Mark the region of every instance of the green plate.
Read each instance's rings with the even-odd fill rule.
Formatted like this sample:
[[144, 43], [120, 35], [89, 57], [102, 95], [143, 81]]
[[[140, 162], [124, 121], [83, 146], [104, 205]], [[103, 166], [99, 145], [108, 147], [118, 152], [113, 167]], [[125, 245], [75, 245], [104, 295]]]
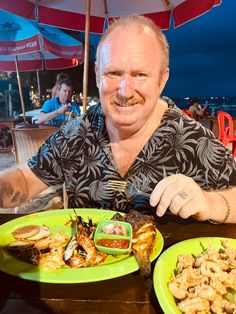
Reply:
[[236, 248], [236, 241], [235, 239], [215, 237], [200, 237], [183, 241], [176, 244], [172, 246], [165, 251], [161, 254], [157, 261], [154, 269], [153, 280], [155, 292], [158, 299], [159, 303], [163, 310], [167, 314], [178, 314], [182, 312], [178, 308], [174, 298], [170, 292], [168, 288], [168, 283], [176, 268], [177, 259], [178, 255], [183, 254], [190, 254], [199, 255], [203, 250], [203, 248], [214, 248], [218, 249], [222, 248], [221, 242], [227, 240], [227, 246]]
[[[56, 270], [46, 270], [19, 260], [10, 255], [3, 247], [14, 240], [11, 232], [17, 228], [26, 225], [33, 224], [42, 225], [44, 224], [50, 228], [53, 234], [59, 231], [65, 232], [65, 234], [70, 235], [71, 231], [70, 226], [64, 223], [68, 221], [70, 213], [74, 218], [74, 213], [72, 209], [68, 209], [66, 210], [54, 210], [36, 213], [20, 217], [4, 224], [0, 226], [0, 270], [9, 274], [25, 279], [35, 281], [51, 283], [77, 283], [92, 282], [104, 280], [122, 276], [138, 270], [139, 266], [134, 256], [132, 255], [121, 255], [117, 257], [108, 256], [105, 262], [97, 266], [82, 268], [71, 268], [68, 266], [64, 266], [60, 269]], [[97, 209], [76, 209], [76, 212], [86, 220], [88, 217], [92, 217], [94, 223], [97, 224], [100, 220], [109, 219], [116, 213], [114, 211]], [[151, 262], [159, 255], [163, 247], [163, 237], [157, 230], [157, 240], [151, 258]]]

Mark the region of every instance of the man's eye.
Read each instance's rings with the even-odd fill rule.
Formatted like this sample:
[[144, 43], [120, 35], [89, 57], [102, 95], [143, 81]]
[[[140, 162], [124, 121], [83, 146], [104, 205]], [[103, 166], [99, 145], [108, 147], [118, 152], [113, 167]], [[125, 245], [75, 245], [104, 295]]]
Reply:
[[109, 76], [115, 77], [119, 77], [123, 74], [121, 72], [117, 71], [111, 71], [106, 74]]
[[137, 77], [140, 78], [138, 77], [142, 78], [147, 77], [146, 73], [140, 72], [138, 73], [136, 73], [133, 75]]

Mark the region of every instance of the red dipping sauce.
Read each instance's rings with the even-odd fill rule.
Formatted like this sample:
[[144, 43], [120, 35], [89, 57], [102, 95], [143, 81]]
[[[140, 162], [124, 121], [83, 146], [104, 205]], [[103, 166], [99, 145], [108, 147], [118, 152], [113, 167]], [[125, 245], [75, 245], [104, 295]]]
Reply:
[[114, 248], [123, 249], [127, 249], [129, 246], [130, 240], [128, 239], [99, 239], [96, 244], [105, 247]]

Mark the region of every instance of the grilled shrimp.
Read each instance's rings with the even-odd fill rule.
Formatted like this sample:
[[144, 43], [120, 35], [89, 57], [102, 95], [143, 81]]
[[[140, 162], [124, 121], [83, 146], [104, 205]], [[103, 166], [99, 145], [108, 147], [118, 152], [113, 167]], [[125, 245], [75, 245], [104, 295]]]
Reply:
[[49, 244], [49, 248], [50, 252], [45, 254], [40, 255], [39, 262], [39, 266], [50, 269], [58, 269], [62, 267], [65, 263], [63, 259], [64, 255], [64, 245], [67, 240], [67, 237], [62, 232], [58, 232], [52, 239], [51, 243]]
[[76, 214], [76, 227], [75, 234], [71, 238], [66, 247], [64, 254], [64, 259], [68, 265], [75, 268], [92, 266], [99, 264], [104, 261], [107, 256], [108, 255], [97, 251], [93, 239], [94, 233], [96, 229], [92, 222], [90, 218], [88, 223], [84, 222], [82, 218]]
[[178, 306], [180, 310], [184, 313], [190, 314], [191, 313], [197, 313], [202, 312], [206, 313], [210, 311], [210, 302], [205, 299], [198, 297], [194, 297], [196, 298], [188, 299], [184, 300], [178, 303]]

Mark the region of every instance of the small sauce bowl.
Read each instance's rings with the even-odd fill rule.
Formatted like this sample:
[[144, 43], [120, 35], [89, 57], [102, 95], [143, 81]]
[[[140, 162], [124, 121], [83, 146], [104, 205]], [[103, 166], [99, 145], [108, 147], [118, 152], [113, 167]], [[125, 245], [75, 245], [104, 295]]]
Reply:
[[101, 220], [98, 225], [95, 232], [94, 239], [95, 247], [100, 251], [111, 255], [115, 255], [128, 254], [131, 252], [132, 238], [133, 237], [132, 228], [131, 224], [126, 222], [111, 220]]

